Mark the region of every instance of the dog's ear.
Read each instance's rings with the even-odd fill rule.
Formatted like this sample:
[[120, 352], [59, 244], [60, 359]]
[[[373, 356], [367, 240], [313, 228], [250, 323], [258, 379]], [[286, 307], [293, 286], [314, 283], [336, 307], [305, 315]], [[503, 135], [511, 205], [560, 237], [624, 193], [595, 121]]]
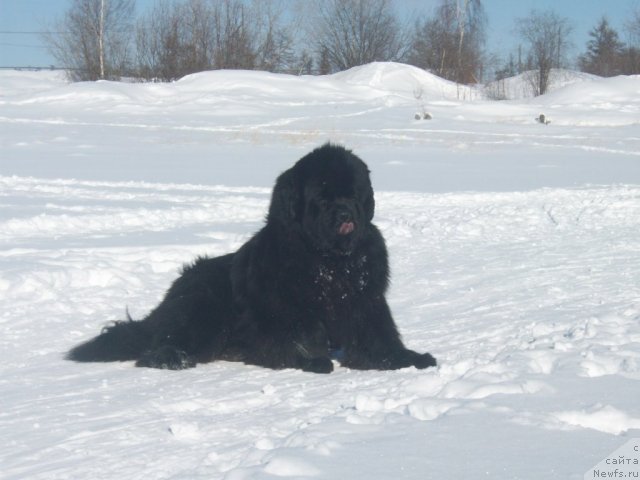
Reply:
[[370, 187], [365, 197], [364, 204], [364, 208], [365, 214], [369, 221], [373, 219], [375, 208], [375, 202], [373, 189]]
[[299, 216], [300, 193], [297, 189], [293, 170], [291, 169], [282, 173], [277, 180], [272, 193], [271, 202], [268, 215], [268, 221], [274, 220], [282, 223], [289, 224], [297, 220]]

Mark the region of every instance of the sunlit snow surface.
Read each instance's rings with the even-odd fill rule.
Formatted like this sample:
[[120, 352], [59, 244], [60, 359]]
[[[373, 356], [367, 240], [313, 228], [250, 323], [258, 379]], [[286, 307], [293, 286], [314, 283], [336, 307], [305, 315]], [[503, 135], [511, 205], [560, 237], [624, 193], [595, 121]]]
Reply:
[[[193, 75], [172, 84], [68, 83], [52, 72], [0, 72], [0, 350], [0, 476], [4, 479], [150, 478], [193, 479], [345, 478], [390, 479], [577, 479], [640, 430], [640, 76], [602, 79], [580, 75], [543, 97], [497, 102], [486, 100], [482, 91], [457, 86], [403, 64], [373, 64], [327, 77], [295, 77], [252, 72], [212, 72]], [[436, 355], [441, 366], [427, 371], [361, 372], [338, 368], [331, 375], [269, 370], [221, 361], [178, 372], [137, 369], [131, 364], [73, 364], [62, 359], [67, 348], [92, 336], [111, 320], [142, 316], [157, 303], [184, 263], [201, 254], [216, 255], [235, 250], [263, 224], [274, 178], [306, 152], [328, 140], [344, 144], [369, 163], [376, 192], [376, 221], [387, 241], [393, 270], [389, 301], [407, 346]], [[414, 120], [416, 111], [431, 113], [433, 120]], [[541, 112], [552, 122], [548, 126], [534, 122]]]

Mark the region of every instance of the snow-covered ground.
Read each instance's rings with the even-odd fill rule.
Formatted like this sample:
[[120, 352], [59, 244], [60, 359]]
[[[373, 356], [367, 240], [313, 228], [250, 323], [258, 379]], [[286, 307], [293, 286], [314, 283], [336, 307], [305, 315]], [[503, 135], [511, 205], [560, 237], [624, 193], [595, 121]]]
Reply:
[[[0, 477], [8, 479], [146, 478], [171, 479], [365, 478], [370, 479], [578, 479], [640, 431], [640, 77], [586, 78], [539, 98], [496, 102], [405, 65], [373, 64], [328, 77], [294, 77], [253, 72], [212, 72], [193, 75], [171, 84], [65, 83], [58, 73], [0, 72], [0, 347]], [[392, 270], [391, 306], [407, 346], [435, 354], [441, 366], [426, 371], [362, 372], [339, 368], [329, 376], [219, 362], [177, 372], [133, 368], [132, 364], [75, 364], [62, 359], [69, 347], [96, 334], [109, 320], [142, 316], [160, 300], [182, 264], [199, 254], [216, 255], [236, 249], [262, 224], [274, 178], [310, 149], [328, 140], [346, 144], [369, 164], [377, 194], [376, 221], [388, 241]], [[415, 112], [429, 111], [433, 120], [414, 120]], [[542, 112], [552, 122], [547, 126], [533, 121]]]

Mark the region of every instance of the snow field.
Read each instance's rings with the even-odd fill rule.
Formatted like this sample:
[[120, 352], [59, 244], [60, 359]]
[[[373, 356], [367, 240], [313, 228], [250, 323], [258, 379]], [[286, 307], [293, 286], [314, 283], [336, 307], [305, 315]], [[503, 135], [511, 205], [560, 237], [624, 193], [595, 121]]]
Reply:
[[[605, 456], [640, 433], [640, 258], [639, 77], [562, 79], [568, 84], [540, 98], [491, 103], [478, 90], [464, 90], [411, 67], [394, 64], [373, 64], [332, 76], [300, 78], [251, 72], [206, 72], [169, 84], [122, 84], [106, 82], [67, 85], [55, 73], [0, 72], [0, 345], [4, 356], [0, 371], [0, 476], [4, 479], [138, 478], [205, 479], [341, 478], [402, 479], [578, 479]], [[369, 163], [376, 192], [376, 222], [386, 238], [391, 257], [392, 283], [388, 298], [406, 345], [436, 355], [440, 367], [424, 371], [362, 372], [340, 368], [326, 376], [216, 362], [179, 373], [135, 368], [129, 363], [79, 365], [62, 360], [67, 348], [96, 334], [109, 321], [145, 315], [158, 302], [183, 265], [199, 255], [232, 252], [263, 224], [274, 178], [307, 151], [329, 139], [342, 142]], [[424, 108], [433, 114], [433, 121], [414, 121], [414, 112]], [[544, 127], [533, 120], [542, 112], [553, 122]]]
[[[78, 365], [61, 361], [60, 354], [69, 346], [94, 334], [107, 320], [123, 318], [125, 305], [133, 317], [140, 317], [155, 305], [183, 263], [202, 253], [219, 254], [236, 249], [262, 222], [269, 200], [269, 190], [125, 182], [54, 181], [2, 176], [2, 204], [16, 216], [2, 221], [0, 290], [4, 299], [2, 347], [7, 356], [2, 383], [16, 394], [3, 396], [2, 435], [14, 439], [5, 454], [10, 478], [66, 478], [70, 470], [104, 479], [117, 472], [134, 475], [141, 470], [157, 476], [247, 478], [326, 476], [335, 468], [319, 460], [407, 421], [434, 422], [446, 418], [456, 424], [468, 416], [489, 415], [502, 424], [555, 431], [585, 429], [617, 435], [639, 427], [633, 400], [604, 395], [592, 378], [611, 377], [611, 385], [639, 379], [640, 315], [636, 227], [640, 214], [640, 189], [628, 186], [490, 194], [478, 193], [425, 194], [402, 192], [377, 192], [377, 221], [387, 240], [393, 264], [391, 305], [408, 346], [436, 354], [442, 366], [432, 371], [354, 372], [342, 369], [327, 377], [291, 371], [278, 372], [222, 362], [179, 373], [134, 369], [129, 365]], [[568, 384], [581, 390], [580, 400], [563, 392]], [[36, 444], [32, 457], [23, 453]], [[64, 407], [52, 411], [50, 402]]]

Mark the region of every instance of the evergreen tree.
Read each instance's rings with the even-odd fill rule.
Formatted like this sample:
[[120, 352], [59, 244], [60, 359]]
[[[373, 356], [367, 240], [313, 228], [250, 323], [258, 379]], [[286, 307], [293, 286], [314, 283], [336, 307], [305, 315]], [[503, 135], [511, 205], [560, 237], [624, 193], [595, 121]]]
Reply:
[[589, 33], [590, 39], [587, 44], [587, 52], [579, 58], [579, 63], [582, 70], [586, 72], [606, 77], [616, 75], [620, 73], [621, 54], [624, 46], [618, 39], [618, 34], [609, 24], [604, 16], [598, 24]]

